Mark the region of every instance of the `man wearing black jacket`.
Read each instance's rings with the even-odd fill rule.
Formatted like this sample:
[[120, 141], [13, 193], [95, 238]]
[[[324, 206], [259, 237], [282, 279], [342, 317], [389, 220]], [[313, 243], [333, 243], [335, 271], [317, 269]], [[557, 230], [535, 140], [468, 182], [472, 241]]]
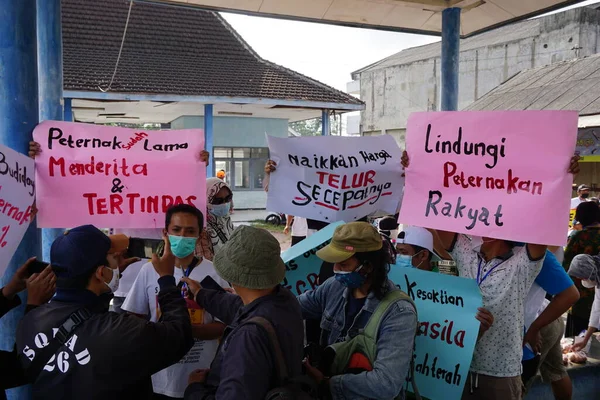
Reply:
[[187, 278], [183, 278], [194, 295], [197, 303], [207, 311], [228, 325], [216, 356], [209, 370], [197, 370], [191, 374], [188, 388], [185, 393], [185, 400], [263, 400], [269, 391], [280, 385], [274, 349], [266, 329], [251, 322], [251, 318], [262, 317], [268, 321], [278, 339], [288, 377], [297, 377], [301, 374], [304, 341], [302, 316], [299, 303], [291, 292], [280, 285], [285, 275], [285, 266], [280, 256], [280, 246], [277, 240], [266, 231], [248, 226], [242, 226], [235, 230], [229, 240], [215, 256], [214, 266], [218, 274], [231, 284], [237, 295], [215, 290], [201, 289], [199, 284]]
[[176, 362], [187, 353], [193, 343], [191, 324], [185, 301], [173, 278], [174, 260], [167, 237], [163, 257], [153, 256], [153, 264], [160, 277], [158, 281], [160, 289], [158, 299], [162, 312], [162, 320], [157, 323], [150, 323], [131, 315], [109, 312], [108, 307], [114, 290], [118, 287], [119, 272], [111, 252], [114, 248], [109, 237], [93, 226], [87, 225], [72, 229], [54, 241], [51, 250], [51, 261], [57, 277], [57, 293], [51, 302], [28, 313], [21, 323], [17, 332], [17, 350], [22, 366], [33, 381], [33, 399], [149, 399], [152, 395], [151, 375]]
[[[40, 273], [30, 275], [29, 268], [36, 258], [31, 258], [22, 266], [16, 271], [11, 280], [7, 285], [0, 289], [0, 318], [14, 308], [18, 307], [21, 303], [21, 299], [16, 295], [27, 288], [28, 290], [26, 313], [38, 306], [47, 302], [52, 296], [55, 290], [56, 278], [50, 267], [48, 267]], [[15, 348], [12, 352], [4, 351], [0, 351], [0, 400], [6, 400], [5, 390], [26, 384], [27, 380], [19, 363], [16, 350]]]

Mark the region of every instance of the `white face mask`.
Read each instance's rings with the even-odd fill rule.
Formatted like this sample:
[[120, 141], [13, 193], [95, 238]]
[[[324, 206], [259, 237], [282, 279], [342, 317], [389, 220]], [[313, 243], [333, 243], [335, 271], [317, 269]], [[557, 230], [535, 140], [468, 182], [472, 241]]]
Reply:
[[104, 282], [108, 287], [112, 293], [116, 292], [119, 286], [119, 270], [117, 269], [113, 269], [111, 268], [112, 273], [112, 277], [109, 283]]
[[596, 282], [589, 280], [581, 280], [581, 283], [583, 287], [588, 288], [595, 288], [596, 286]]
[[483, 244], [483, 240], [481, 237], [477, 236], [473, 236], [472, 238], [471, 236], [471, 246], [472, 250], [479, 250], [482, 244]]

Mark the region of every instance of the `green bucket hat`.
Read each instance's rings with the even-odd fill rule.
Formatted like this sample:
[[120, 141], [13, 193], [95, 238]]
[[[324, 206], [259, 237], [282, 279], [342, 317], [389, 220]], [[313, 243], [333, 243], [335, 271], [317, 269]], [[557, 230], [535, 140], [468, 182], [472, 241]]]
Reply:
[[213, 261], [214, 268], [221, 277], [228, 282], [237, 286], [250, 289], [267, 289], [272, 288], [283, 281], [286, 272], [284, 263], [280, 256], [281, 250], [279, 242], [270, 233], [265, 230], [249, 226], [241, 226], [233, 232], [230, 238], [215, 255]]

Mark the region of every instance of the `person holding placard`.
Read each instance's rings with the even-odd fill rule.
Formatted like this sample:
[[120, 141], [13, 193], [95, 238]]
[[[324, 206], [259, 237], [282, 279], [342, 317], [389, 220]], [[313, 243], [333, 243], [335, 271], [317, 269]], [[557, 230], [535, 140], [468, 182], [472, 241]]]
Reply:
[[297, 244], [306, 238], [308, 229], [307, 224], [307, 219], [300, 217], [295, 217], [291, 215], [286, 215], [286, 225], [284, 229], [284, 234], [291, 234], [291, 247]]
[[[374, 361], [354, 354], [344, 374], [326, 377], [321, 370], [312, 365], [316, 360], [308, 360], [304, 363], [308, 373], [320, 386], [322, 393], [335, 399], [357, 398], [390, 399], [403, 395], [404, 385], [411, 365], [417, 322], [416, 310], [413, 303], [406, 298], [388, 278], [389, 258], [384, 248], [381, 235], [372, 225], [364, 222], [353, 222], [337, 227], [330, 244], [317, 252], [318, 257], [333, 264], [335, 277], [327, 280], [314, 290], [298, 296], [304, 318], [320, 319], [323, 330], [321, 345], [326, 346], [351, 340], [362, 334], [373, 315], [377, 315], [378, 306], [384, 303], [388, 306], [381, 317], [376, 336], [376, 355]], [[400, 295], [389, 301], [394, 292]]]
[[[122, 312], [121, 307], [130, 289], [143, 265], [149, 260], [143, 260], [132, 263], [124, 272], [118, 291], [114, 293], [114, 297], [111, 306], [111, 311]], [[110, 230], [112, 234], [123, 234], [128, 237], [132, 237], [148, 239], [162, 239], [162, 228], [151, 229], [147, 228], [128, 228], [124, 229], [119, 228]], [[41, 145], [34, 141], [30, 141], [28, 155], [34, 159], [41, 153]], [[208, 165], [210, 158], [210, 153], [204, 149], [197, 156], [200, 161]]]
[[[471, 239], [463, 234], [437, 230], [436, 232], [445, 250], [449, 252], [457, 264], [459, 276], [476, 280], [482, 293], [483, 307], [489, 310], [494, 317], [494, 324], [478, 339], [471, 366], [471, 372], [463, 393], [463, 400], [520, 400], [522, 395], [522, 383], [521, 379], [523, 346], [524, 309], [526, 297], [535, 279], [542, 268], [548, 246], [533, 244], [517, 247], [514, 242], [488, 237], [481, 238], [481, 245], [475, 248]], [[579, 170], [578, 157], [574, 156], [566, 173], [576, 174]], [[405, 151], [401, 160], [404, 168], [408, 168], [410, 160], [408, 155]]]

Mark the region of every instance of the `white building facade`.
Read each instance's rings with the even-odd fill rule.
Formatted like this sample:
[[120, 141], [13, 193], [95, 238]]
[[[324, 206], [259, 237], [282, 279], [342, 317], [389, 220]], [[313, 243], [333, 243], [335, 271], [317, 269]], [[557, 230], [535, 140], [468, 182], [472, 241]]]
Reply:
[[[600, 52], [600, 11], [592, 7], [584, 7], [499, 28], [461, 41], [459, 91], [459, 110], [467, 106], [520, 71], [571, 59], [585, 57]], [[407, 49], [353, 73], [349, 89], [356, 90], [357, 81], [360, 87], [360, 99], [366, 103], [366, 109], [361, 112], [359, 129], [362, 135], [390, 134], [403, 146], [408, 116], [413, 112], [439, 110], [440, 98], [440, 62], [441, 46], [439, 42], [423, 46]]]

